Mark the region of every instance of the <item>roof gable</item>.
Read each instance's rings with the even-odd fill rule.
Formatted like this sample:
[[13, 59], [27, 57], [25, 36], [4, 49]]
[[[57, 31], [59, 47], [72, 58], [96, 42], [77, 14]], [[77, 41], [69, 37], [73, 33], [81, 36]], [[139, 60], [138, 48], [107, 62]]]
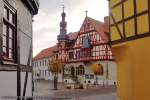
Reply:
[[81, 33], [82, 31], [83, 33], [86, 28], [89, 29], [94, 29], [100, 34], [103, 39], [107, 42], [109, 41], [109, 37], [107, 33], [109, 32], [109, 24], [101, 22], [97, 20], [93, 19], [89, 17], [86, 17], [84, 20], [84, 21], [81, 27], [79, 32]]

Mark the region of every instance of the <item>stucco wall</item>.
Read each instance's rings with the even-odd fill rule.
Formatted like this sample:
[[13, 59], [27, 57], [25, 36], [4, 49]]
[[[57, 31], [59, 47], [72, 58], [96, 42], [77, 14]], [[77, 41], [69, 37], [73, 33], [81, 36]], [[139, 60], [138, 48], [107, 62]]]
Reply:
[[[18, 30], [20, 37], [20, 63], [24, 65], [27, 65], [28, 58], [30, 50], [30, 45], [32, 45], [32, 16], [28, 9], [24, 5], [21, 1], [22, 0], [17, 0], [16, 4], [17, 6], [17, 13], [18, 21], [17, 19], [18, 23], [17, 21], [18, 26]], [[30, 64], [31, 66], [31, 63]]]
[[[17, 94], [17, 76], [16, 78], [17, 74], [16, 72], [12, 72], [0, 71], [0, 100], [1, 100], [1, 96], [16, 96]], [[32, 75], [30, 72], [28, 75], [27, 89], [26, 87], [27, 93], [26, 91], [26, 96], [31, 96], [32, 94], [32, 80], [31, 82]], [[25, 72], [22, 72], [21, 75], [21, 88], [22, 86], [21, 94], [23, 93], [23, 89], [25, 76]]]

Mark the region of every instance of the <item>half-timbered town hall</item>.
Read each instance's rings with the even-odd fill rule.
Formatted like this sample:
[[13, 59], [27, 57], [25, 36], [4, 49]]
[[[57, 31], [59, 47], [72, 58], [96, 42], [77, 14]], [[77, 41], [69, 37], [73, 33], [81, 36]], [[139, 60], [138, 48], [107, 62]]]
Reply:
[[[91, 18], [86, 15], [86, 16], [79, 31], [75, 32], [70, 32], [72, 33], [67, 34], [67, 23], [65, 20], [66, 14], [63, 9], [62, 15], [61, 13], [62, 20], [60, 23], [60, 32], [58, 36], [57, 37], [58, 42], [55, 46], [42, 50], [38, 55], [34, 57], [34, 69], [38, 72], [36, 77], [39, 78], [48, 79], [52, 79], [52, 75], [48, 71], [48, 61], [50, 61], [54, 59], [59, 59], [65, 64], [64, 69], [61, 75], [59, 75], [59, 81], [62, 81], [66, 83], [73, 83], [78, 82], [82, 84], [93, 84], [96, 82], [96, 78], [98, 84], [115, 84], [116, 80], [116, 67], [109, 42], [109, 17], [105, 17], [103, 22], [101, 22], [92, 18]], [[99, 66], [99, 68], [97, 68], [98, 72], [98, 74], [95, 73], [93, 69], [94, 66]]]

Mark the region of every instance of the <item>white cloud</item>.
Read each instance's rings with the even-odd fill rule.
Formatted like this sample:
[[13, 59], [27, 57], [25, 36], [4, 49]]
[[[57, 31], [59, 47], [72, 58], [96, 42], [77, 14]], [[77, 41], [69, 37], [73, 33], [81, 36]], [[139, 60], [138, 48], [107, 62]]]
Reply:
[[55, 27], [56, 29], [57, 24], [57, 20], [59, 20], [55, 18], [57, 17], [53, 17], [56, 15], [49, 13], [47, 13], [41, 10], [40, 9], [38, 15], [34, 17], [34, 25], [33, 30], [36, 31], [42, 30], [46, 28], [50, 28]]

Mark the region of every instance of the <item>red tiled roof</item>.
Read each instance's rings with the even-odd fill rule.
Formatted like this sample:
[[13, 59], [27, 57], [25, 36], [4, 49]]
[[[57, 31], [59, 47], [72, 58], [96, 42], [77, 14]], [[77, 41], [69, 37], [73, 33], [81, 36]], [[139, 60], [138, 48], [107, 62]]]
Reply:
[[43, 50], [33, 58], [34, 61], [37, 60], [50, 57], [51, 56], [55, 53], [52, 53], [58, 49], [56, 44], [55, 46], [53, 46], [49, 48], [47, 48]]
[[75, 40], [77, 38], [78, 32], [72, 32], [68, 34], [70, 40]]
[[109, 41], [109, 37], [108, 34], [106, 34], [109, 30], [109, 21], [108, 23], [104, 23], [97, 20], [93, 19], [89, 17], [87, 17], [91, 22], [95, 28], [100, 34], [105, 41], [108, 42]]

